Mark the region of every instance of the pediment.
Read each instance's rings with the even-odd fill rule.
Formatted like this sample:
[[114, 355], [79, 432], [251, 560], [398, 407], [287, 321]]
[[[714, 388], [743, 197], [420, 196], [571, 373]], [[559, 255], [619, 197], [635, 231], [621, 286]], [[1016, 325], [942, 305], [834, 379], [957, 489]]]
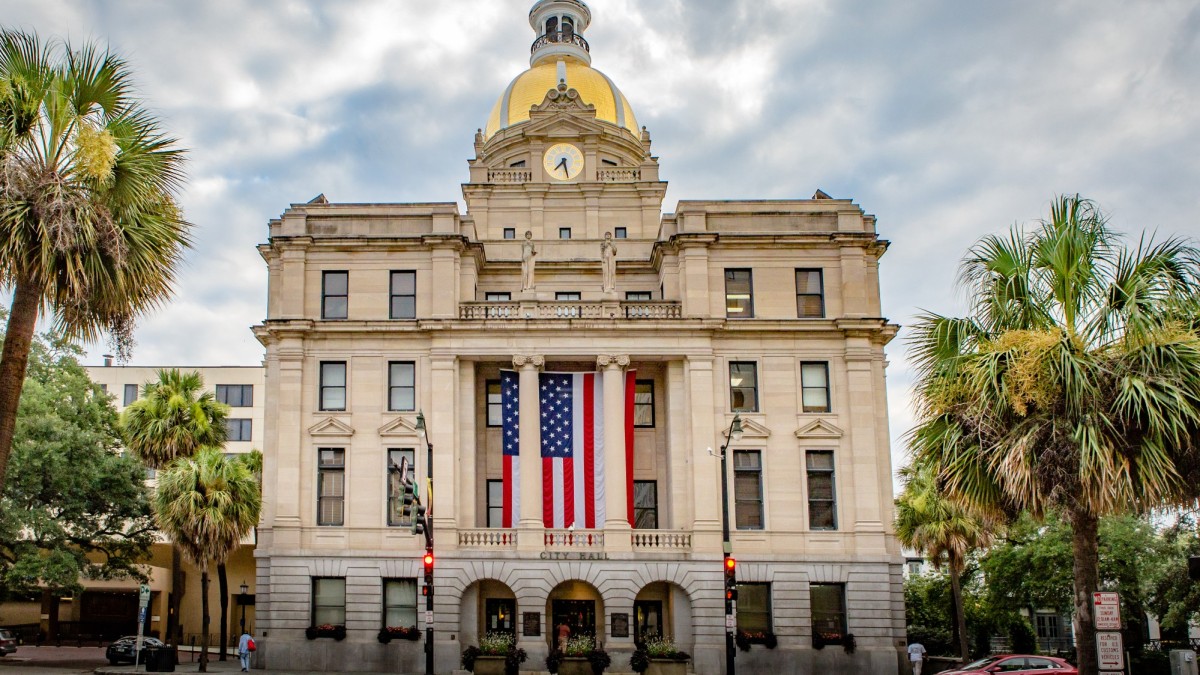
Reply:
[[562, 137], [576, 137], [588, 135], [602, 135], [605, 130], [604, 124], [595, 119], [594, 112], [589, 113], [592, 117], [583, 117], [577, 112], [569, 112], [555, 111], [554, 112], [532, 113], [530, 121], [526, 124], [523, 134], [527, 138]]
[[342, 421], [335, 418], [329, 417], [320, 421], [308, 428], [308, 434], [312, 436], [351, 436], [355, 433], [354, 429]]
[[843, 436], [843, 430], [831, 423], [823, 419], [817, 419], [808, 424], [801, 427], [795, 433], [797, 438], [837, 439]]
[[415, 421], [402, 416], [400, 416], [378, 428], [378, 434], [385, 437], [408, 436], [417, 436]]
[[[743, 433], [743, 438], [753, 438], [764, 439], [770, 436], [771, 430], [760, 423], [752, 419], [742, 418], [741, 421]], [[721, 431], [723, 437], [728, 437], [729, 428], [727, 427]]]

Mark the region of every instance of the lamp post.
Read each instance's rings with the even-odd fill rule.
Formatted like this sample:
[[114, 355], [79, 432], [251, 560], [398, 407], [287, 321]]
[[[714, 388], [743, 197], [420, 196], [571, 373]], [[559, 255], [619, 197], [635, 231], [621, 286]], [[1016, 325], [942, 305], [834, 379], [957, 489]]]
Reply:
[[[721, 476], [722, 525], [723, 543], [723, 554], [726, 559], [730, 558], [732, 551], [730, 539], [727, 463], [727, 450], [731, 444], [740, 440], [743, 434], [743, 430], [740, 415], [735, 413], [727, 434], [727, 439], [720, 448]], [[726, 641], [726, 675], [735, 675], [735, 647], [734, 632], [736, 628], [734, 617], [734, 603], [733, 598], [726, 588], [725, 601]], [[724, 571], [727, 584], [730, 572], [727, 567]]]
[[246, 630], [245, 617], [245, 608], [247, 603], [249, 587], [244, 581], [240, 586], [240, 592], [238, 601], [241, 606], [241, 616], [240, 623], [241, 633], [245, 634]]
[[434, 607], [433, 562], [433, 542], [432, 519], [433, 500], [432, 491], [432, 475], [433, 446], [428, 437], [423, 411], [419, 411], [416, 420], [416, 432], [424, 442], [427, 450], [427, 495], [428, 503], [426, 507], [424, 527], [424, 533], [426, 540], [426, 551], [423, 559], [425, 572], [426, 618], [425, 671], [426, 675], [434, 675], [433, 614]]

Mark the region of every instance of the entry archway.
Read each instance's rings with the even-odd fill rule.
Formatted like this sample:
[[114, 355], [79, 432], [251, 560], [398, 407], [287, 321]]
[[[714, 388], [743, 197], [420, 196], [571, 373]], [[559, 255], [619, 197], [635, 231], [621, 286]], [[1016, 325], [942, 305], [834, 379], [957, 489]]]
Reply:
[[517, 633], [517, 606], [516, 595], [508, 585], [500, 581], [492, 579], [482, 579], [472, 583], [464, 589], [460, 600], [459, 631], [462, 644], [471, 645], [479, 645], [479, 638], [490, 633], [506, 633], [516, 637]]
[[694, 651], [693, 615], [691, 602], [686, 591], [678, 585], [668, 581], [657, 581], [646, 584], [637, 594], [634, 601], [633, 632], [635, 641], [640, 642], [655, 638], [670, 639], [679, 649], [690, 652]]
[[579, 580], [568, 580], [557, 585], [547, 597], [545, 612], [548, 619], [547, 641], [552, 649], [558, 644], [562, 625], [566, 627], [570, 637], [587, 636], [592, 638], [598, 646], [603, 644], [605, 634], [604, 627], [605, 608], [602, 596], [596, 587], [587, 582]]

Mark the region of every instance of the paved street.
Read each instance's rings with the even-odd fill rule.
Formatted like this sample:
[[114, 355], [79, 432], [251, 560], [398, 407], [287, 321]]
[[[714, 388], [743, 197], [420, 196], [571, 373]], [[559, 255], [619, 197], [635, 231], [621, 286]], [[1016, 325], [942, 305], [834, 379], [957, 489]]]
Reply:
[[[111, 675], [135, 672], [132, 665], [110, 666], [104, 658], [104, 647], [53, 647], [21, 646], [15, 654], [0, 658], [0, 675], [9, 675], [19, 673], [30, 675], [77, 675], [82, 674]], [[209, 663], [208, 673], [239, 673], [238, 659], [232, 656], [225, 662], [217, 661], [215, 655]], [[175, 672], [190, 673], [198, 672], [198, 664], [191, 661], [192, 655], [187, 652], [180, 652], [181, 661]], [[317, 675], [313, 673], [300, 671], [256, 670], [252, 673], [275, 675]], [[140, 667], [137, 672], [145, 672], [144, 667]], [[342, 673], [352, 673], [357, 672], [348, 670]]]

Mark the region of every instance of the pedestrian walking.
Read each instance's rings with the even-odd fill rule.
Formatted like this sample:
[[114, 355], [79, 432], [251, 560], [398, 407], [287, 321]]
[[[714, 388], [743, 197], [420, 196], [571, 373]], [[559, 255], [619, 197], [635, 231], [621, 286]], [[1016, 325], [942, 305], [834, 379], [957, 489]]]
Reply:
[[564, 621], [558, 625], [557, 630], [558, 645], [559, 651], [565, 653], [567, 645], [571, 632], [569, 627]]
[[241, 672], [248, 672], [250, 663], [251, 652], [255, 651], [256, 647], [253, 639], [249, 633], [244, 631], [239, 640], [238, 647], [238, 652], [241, 668]]
[[914, 641], [907, 649], [912, 667], [912, 671], [913, 675], [921, 675], [924, 662], [926, 658], [927, 651], [921, 643]]

